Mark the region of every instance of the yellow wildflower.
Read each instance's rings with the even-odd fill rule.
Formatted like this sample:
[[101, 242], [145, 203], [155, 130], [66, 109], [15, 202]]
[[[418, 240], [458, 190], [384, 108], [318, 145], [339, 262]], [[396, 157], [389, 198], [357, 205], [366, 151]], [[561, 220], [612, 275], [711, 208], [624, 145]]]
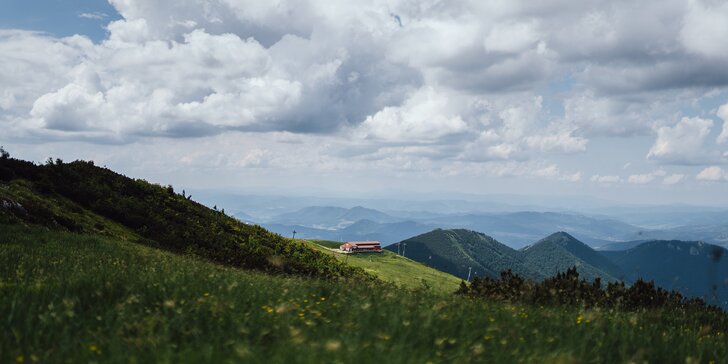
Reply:
[[327, 351], [337, 351], [341, 346], [341, 342], [337, 340], [329, 340], [328, 342], [327, 340], [325, 347]]

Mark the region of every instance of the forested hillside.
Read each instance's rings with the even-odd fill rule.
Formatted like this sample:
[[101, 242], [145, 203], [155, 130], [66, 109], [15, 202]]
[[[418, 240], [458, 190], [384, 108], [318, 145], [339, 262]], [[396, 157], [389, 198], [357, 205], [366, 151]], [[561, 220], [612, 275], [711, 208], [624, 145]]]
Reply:
[[623, 274], [617, 266], [599, 253], [567, 233], [563, 232], [557, 232], [521, 250], [527, 265], [541, 272], [546, 276], [552, 276], [560, 272], [564, 272], [571, 267], [576, 267], [582, 277], [591, 280], [598, 278], [607, 281], [615, 281], [622, 278]]
[[245, 224], [216, 209], [210, 209], [196, 202], [183, 191], [175, 191], [172, 186], [162, 186], [123, 176], [108, 169], [95, 166], [93, 162], [77, 161], [66, 164], [60, 160], [50, 160], [42, 165], [10, 158], [5, 152], [0, 160], [0, 222], [26, 222], [74, 232], [97, 233], [120, 236], [144, 244], [177, 252], [199, 256], [223, 264], [272, 272], [330, 277], [367, 276], [361, 269], [352, 268], [302, 243], [289, 240], [255, 225]]
[[[462, 278], [467, 278], [469, 270], [472, 276], [497, 276], [501, 271], [510, 270], [526, 277], [537, 279], [545, 278], [538, 272], [531, 269], [525, 265], [519, 252], [504, 245], [484, 234], [464, 229], [436, 229], [430, 232], [416, 236], [398, 243], [408, 258], [418, 261]], [[387, 246], [387, 250], [396, 252], [398, 248], [397, 244]]]

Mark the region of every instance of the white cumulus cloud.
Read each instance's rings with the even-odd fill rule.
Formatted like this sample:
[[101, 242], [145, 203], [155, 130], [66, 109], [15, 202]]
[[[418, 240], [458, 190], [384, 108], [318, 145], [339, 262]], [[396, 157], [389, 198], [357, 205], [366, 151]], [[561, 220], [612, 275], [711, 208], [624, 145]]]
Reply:
[[592, 182], [603, 184], [613, 184], [618, 183], [622, 181], [622, 177], [615, 175], [600, 175], [596, 174], [598, 175], [592, 175], [590, 179], [591, 183]]
[[721, 167], [715, 166], [711, 166], [704, 169], [696, 175], [697, 180], [714, 182], [721, 181], [728, 181], [728, 172], [724, 171]]
[[685, 178], [685, 174], [671, 174], [673, 175], [665, 176], [663, 179], [663, 184], [668, 185], [674, 185], [680, 183]]
[[666, 176], [667, 173], [663, 169], [659, 169], [652, 172], [645, 174], [640, 174], [630, 175], [627, 180], [630, 184], [649, 184], [657, 178]]
[[718, 143], [723, 143], [728, 142], [728, 103], [724, 104], [725, 105], [720, 106], [718, 110], [717, 115], [719, 117], [723, 120], [723, 126], [722, 131], [718, 137], [717, 140]]
[[657, 133], [657, 139], [649, 151], [646, 158], [669, 164], [702, 164], [710, 162], [710, 158], [704, 147], [706, 139], [713, 125], [713, 121], [708, 119], [704, 119], [697, 117], [690, 118], [684, 117], [673, 127], [666, 126], [658, 128]]

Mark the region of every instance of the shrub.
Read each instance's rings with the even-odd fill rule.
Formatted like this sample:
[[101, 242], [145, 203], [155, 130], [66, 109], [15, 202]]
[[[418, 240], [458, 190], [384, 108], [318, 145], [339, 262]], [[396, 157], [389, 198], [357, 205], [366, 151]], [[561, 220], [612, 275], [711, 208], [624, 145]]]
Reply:
[[540, 305], [565, 305], [591, 307], [616, 308], [630, 310], [663, 308], [668, 309], [678, 309], [700, 311], [722, 311], [717, 307], [706, 304], [702, 299], [696, 298], [685, 299], [679, 292], [665, 290], [657, 286], [651, 281], [638, 280], [628, 287], [622, 282], [610, 282], [606, 288], [602, 288], [600, 278], [590, 282], [580, 278], [575, 266], [565, 271], [538, 283], [532, 282], [508, 271], [502, 272], [499, 279], [475, 277], [469, 285], [462, 281], [456, 294], [499, 301]]

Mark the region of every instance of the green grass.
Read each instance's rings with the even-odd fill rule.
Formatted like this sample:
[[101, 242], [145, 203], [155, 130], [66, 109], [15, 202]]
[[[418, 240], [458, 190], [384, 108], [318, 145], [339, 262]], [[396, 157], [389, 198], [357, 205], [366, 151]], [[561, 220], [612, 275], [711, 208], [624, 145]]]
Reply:
[[693, 316], [678, 312], [647, 311], [643, 312], [587, 311], [577, 308], [543, 308], [499, 304], [418, 290], [406, 290], [390, 284], [267, 275], [214, 264], [107, 237], [54, 232], [43, 229], [0, 224], [0, 362], [119, 362], [224, 362], [325, 363], [525, 362], [530, 363], [609, 362], [719, 362], [728, 357], [725, 315]]
[[451, 294], [456, 291], [462, 279], [447, 273], [436, 270], [423, 264], [401, 256], [386, 250], [381, 253], [347, 254], [332, 253], [330, 249], [338, 249], [341, 243], [333, 241], [319, 240], [311, 240], [312, 245], [321, 251], [329, 253], [349, 265], [361, 268], [380, 279], [398, 286], [412, 289], [425, 288], [429, 287], [436, 292], [444, 294]]

